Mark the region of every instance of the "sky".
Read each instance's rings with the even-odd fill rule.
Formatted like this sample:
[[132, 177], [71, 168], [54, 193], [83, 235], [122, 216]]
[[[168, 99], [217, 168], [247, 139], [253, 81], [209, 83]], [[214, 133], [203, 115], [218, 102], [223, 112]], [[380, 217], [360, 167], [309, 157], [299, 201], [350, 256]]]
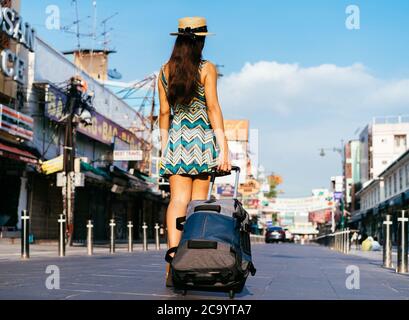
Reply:
[[[331, 177], [342, 174], [340, 154], [330, 150], [321, 158], [319, 148], [341, 148], [341, 142], [356, 138], [358, 133], [376, 116], [409, 114], [409, 0], [368, 0], [364, 1], [320, 0], [252, 0], [197, 1], [167, 0], [144, 1], [136, 0], [79, 0], [80, 33], [90, 34], [96, 20], [97, 34], [103, 33], [101, 21], [117, 13], [108, 23], [110, 48], [118, 51], [110, 57], [110, 68], [115, 68], [122, 73], [124, 81], [142, 79], [158, 70], [169, 58], [175, 39], [168, 34], [177, 30], [177, 19], [184, 16], [203, 16], [207, 18], [210, 31], [217, 34], [207, 38], [204, 57], [219, 65], [224, 76], [219, 83], [219, 93], [222, 110], [226, 119], [249, 119], [251, 128], [259, 132], [259, 163], [265, 167], [267, 172], [281, 175], [285, 181], [281, 187], [284, 197], [310, 196], [312, 188], [329, 188]], [[76, 17], [75, 8], [71, 0], [22, 0], [22, 16], [37, 29], [38, 35], [59, 50], [70, 50], [77, 46], [75, 35], [61, 31], [66, 27], [71, 30]], [[359, 29], [347, 29], [346, 22], [350, 15], [346, 10], [351, 3], [359, 9]], [[60, 30], [46, 28], [51, 6], [57, 6], [60, 13]], [[94, 43], [90, 37], [82, 37], [81, 47], [102, 47], [101, 37]], [[92, 8], [96, 2], [95, 20]]]

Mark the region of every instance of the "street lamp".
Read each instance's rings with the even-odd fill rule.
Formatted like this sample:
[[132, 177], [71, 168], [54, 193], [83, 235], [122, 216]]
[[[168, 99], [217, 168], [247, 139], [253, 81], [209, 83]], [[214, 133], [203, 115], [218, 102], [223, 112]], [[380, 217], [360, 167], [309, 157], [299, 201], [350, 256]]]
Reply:
[[[341, 148], [334, 147], [332, 148], [321, 148], [320, 150], [320, 154], [321, 158], [326, 156], [326, 152], [324, 151], [330, 151], [338, 153], [341, 157], [341, 164], [343, 175], [345, 178], [344, 167], [345, 153], [344, 144], [344, 140], [341, 140]], [[340, 199], [340, 209], [342, 214], [341, 217], [341, 224], [343, 227], [345, 223], [344, 218], [344, 206], [345, 206], [343, 193]], [[335, 230], [334, 210], [332, 210], [332, 232], [336, 231]]]

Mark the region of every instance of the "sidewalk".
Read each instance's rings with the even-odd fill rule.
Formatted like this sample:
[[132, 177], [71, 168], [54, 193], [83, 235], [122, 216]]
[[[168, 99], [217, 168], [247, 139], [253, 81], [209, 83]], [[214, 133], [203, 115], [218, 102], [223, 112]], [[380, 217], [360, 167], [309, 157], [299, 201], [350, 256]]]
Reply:
[[[364, 258], [365, 258], [380, 266], [384, 265], [383, 264], [383, 250], [379, 251], [364, 251], [353, 249], [350, 250], [350, 255], [358, 256]], [[392, 262], [393, 268], [397, 266], [397, 249], [393, 247], [392, 252]]]
[[[49, 243], [33, 244], [30, 245], [30, 260], [38, 260], [46, 258], [54, 258], [58, 257], [58, 242], [47, 242]], [[21, 245], [18, 243], [12, 244], [4, 242], [0, 242], [0, 262], [5, 261], [16, 261], [21, 260]], [[76, 245], [72, 247], [66, 246], [66, 257], [76, 257], [87, 256], [87, 246]], [[101, 244], [99, 245], [94, 245], [93, 251], [95, 256], [100, 256], [109, 255], [109, 244]], [[115, 247], [115, 254], [128, 253], [128, 247], [127, 243], [117, 243]], [[134, 243], [133, 251], [142, 251], [144, 246], [140, 243]], [[148, 251], [156, 251], [154, 243], [148, 243]], [[162, 243], [160, 247], [165, 250], [166, 244]]]

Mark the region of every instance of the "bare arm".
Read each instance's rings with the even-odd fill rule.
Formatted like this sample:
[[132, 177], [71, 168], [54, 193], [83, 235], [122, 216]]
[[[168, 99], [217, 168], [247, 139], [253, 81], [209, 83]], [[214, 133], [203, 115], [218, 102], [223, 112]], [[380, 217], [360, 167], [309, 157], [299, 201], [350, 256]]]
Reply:
[[208, 62], [206, 65], [205, 84], [205, 93], [208, 110], [208, 114], [211, 125], [215, 133], [216, 139], [220, 149], [220, 153], [219, 160], [218, 170], [225, 171], [231, 171], [231, 167], [230, 158], [227, 140], [225, 133], [223, 116], [220, 105], [218, 100], [217, 83], [218, 75], [216, 67], [212, 63]]
[[161, 75], [162, 71], [160, 72], [158, 83], [160, 106], [159, 123], [161, 142], [161, 147], [162, 155], [163, 157], [164, 153], [169, 136], [170, 118], [171, 110], [167, 99], [166, 92], [161, 79]]

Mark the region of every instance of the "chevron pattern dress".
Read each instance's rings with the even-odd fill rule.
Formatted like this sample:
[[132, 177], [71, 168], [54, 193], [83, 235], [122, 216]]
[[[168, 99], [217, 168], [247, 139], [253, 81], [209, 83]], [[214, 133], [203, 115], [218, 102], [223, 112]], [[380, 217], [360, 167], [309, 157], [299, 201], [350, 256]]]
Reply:
[[[160, 167], [160, 176], [167, 178], [173, 175], [185, 175], [194, 176], [210, 172], [213, 168], [217, 167], [217, 161], [219, 150], [217, 146], [215, 135], [213, 131], [208, 117], [204, 86], [198, 81], [196, 93], [190, 105], [179, 105], [171, 106], [173, 117], [170, 125], [169, 134], [169, 139], [162, 157]], [[167, 93], [168, 85], [163, 66], [161, 72], [161, 81]], [[204, 59], [200, 64], [199, 70], [200, 72], [206, 62]]]

